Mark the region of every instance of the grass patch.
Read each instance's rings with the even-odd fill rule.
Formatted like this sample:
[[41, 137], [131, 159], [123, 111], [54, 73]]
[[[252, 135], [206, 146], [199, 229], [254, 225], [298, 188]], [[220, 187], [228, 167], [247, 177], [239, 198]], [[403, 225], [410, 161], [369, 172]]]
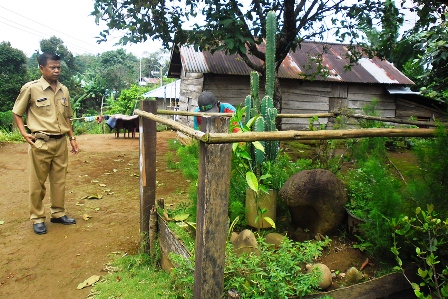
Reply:
[[25, 142], [25, 140], [19, 131], [16, 129], [11, 132], [8, 127], [7, 129], [4, 128], [0, 128], [0, 143], [14, 143]]
[[120, 257], [114, 260], [108, 267], [109, 273], [101, 279], [101, 281], [94, 286], [88, 298], [101, 299], [109, 299], [113, 298], [128, 299], [167, 299], [176, 298], [175, 292], [171, 288], [171, 284], [170, 273], [160, 269], [158, 265], [148, 255], [142, 254], [137, 255]]

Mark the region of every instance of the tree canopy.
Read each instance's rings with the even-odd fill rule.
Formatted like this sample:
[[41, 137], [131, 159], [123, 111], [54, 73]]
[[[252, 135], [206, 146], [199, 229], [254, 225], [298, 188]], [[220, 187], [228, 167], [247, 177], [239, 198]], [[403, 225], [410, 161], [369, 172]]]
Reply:
[[[265, 74], [265, 64], [255, 65], [249, 60], [248, 53], [265, 62], [265, 54], [258, 46], [266, 36], [265, 26], [267, 13], [272, 10], [276, 13], [278, 26], [276, 37], [276, 56], [275, 61], [277, 70], [290, 50], [295, 50], [303, 40], [323, 40], [328, 34], [339, 36], [341, 40], [351, 40], [358, 37], [355, 25], [352, 21], [356, 21], [355, 12], [366, 6], [362, 3], [354, 5], [344, 0], [327, 1], [323, 0], [291, 0], [213, 1], [188, 0], [184, 1], [146, 1], [132, 0], [121, 2], [110, 0], [96, 0], [92, 14], [96, 16], [97, 21], [101, 20], [106, 21], [109, 28], [100, 33], [105, 41], [112, 30], [123, 30], [124, 35], [121, 39], [122, 43], [145, 41], [149, 38], [161, 40], [167, 49], [174, 44], [190, 44], [202, 49], [206, 49], [211, 51], [222, 50], [230, 54], [239, 54], [246, 64], [263, 75]], [[275, 106], [281, 110], [281, 90], [277, 79], [274, 97]], [[194, 24], [193, 28], [184, 28], [182, 24], [197, 17], [203, 19]]]
[[11, 110], [18, 95], [22, 85], [28, 81], [27, 69], [26, 65], [27, 61], [26, 55], [20, 50], [11, 47], [10, 42], [0, 42], [0, 47], [0, 112], [5, 112]]

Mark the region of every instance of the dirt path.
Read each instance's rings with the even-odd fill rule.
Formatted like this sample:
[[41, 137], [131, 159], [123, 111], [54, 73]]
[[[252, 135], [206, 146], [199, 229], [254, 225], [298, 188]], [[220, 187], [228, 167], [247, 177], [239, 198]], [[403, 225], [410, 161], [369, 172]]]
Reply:
[[[110, 259], [110, 254], [134, 253], [138, 250], [139, 234], [139, 182], [138, 139], [115, 139], [113, 133], [103, 135], [84, 135], [77, 137], [81, 152], [76, 156], [70, 155], [66, 189], [67, 193], [66, 206], [68, 215], [77, 219], [77, 225], [67, 226], [49, 223], [49, 214], [46, 223], [48, 231], [47, 235], [35, 235], [28, 217], [28, 169], [26, 144], [0, 144], [0, 228], [0, 298], [10, 299], [35, 298], [86, 298], [90, 288], [76, 290], [77, 285], [93, 275], [104, 275], [104, 266]], [[168, 141], [175, 139], [175, 133], [168, 131], [157, 134], [157, 198], [164, 197], [167, 201], [175, 200], [179, 190], [186, 190], [188, 185], [181, 175], [166, 168]], [[49, 212], [48, 191], [44, 203], [48, 214]], [[102, 199], [88, 199], [84, 197], [100, 195]], [[83, 215], [88, 215], [90, 219], [84, 220]]]

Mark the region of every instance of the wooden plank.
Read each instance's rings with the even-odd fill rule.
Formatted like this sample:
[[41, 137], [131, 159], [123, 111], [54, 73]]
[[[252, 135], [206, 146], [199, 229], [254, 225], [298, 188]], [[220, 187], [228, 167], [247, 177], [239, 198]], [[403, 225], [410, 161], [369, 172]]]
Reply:
[[167, 257], [170, 253], [174, 253], [181, 256], [186, 259], [191, 258], [191, 253], [187, 250], [185, 245], [183, 241], [176, 236], [169, 228], [165, 220], [159, 215], [158, 216], [159, 240], [161, 250]]
[[348, 84], [337, 83], [333, 83], [331, 86], [331, 88], [330, 97], [335, 98], [347, 98], [348, 96]]
[[350, 94], [368, 94], [373, 96], [374, 95], [380, 95], [385, 93], [384, 88], [385, 87], [380, 85], [360, 84], [349, 84], [348, 89], [348, 93], [350, 97]]
[[[226, 240], [228, 225], [228, 207], [232, 148], [232, 144], [208, 144], [200, 141], [198, 184], [197, 215], [197, 227], [195, 245], [195, 260], [194, 299], [202, 299], [221, 298], [224, 287], [224, 273]], [[228, 133], [229, 118], [216, 116], [217, 117], [202, 117], [201, 131], [206, 132], [219, 132]]]
[[[139, 129], [140, 135], [139, 144], [140, 178], [140, 222], [141, 248], [144, 253], [149, 253], [149, 222], [151, 209], [155, 204], [156, 178], [156, 144], [157, 140], [156, 136], [157, 132], [156, 127], [156, 122], [147, 118], [140, 117]], [[141, 110], [153, 113], [157, 113], [157, 101], [141, 101], [140, 106]]]
[[[327, 97], [325, 102], [321, 98], [315, 97], [316, 101], [302, 101], [298, 102], [288, 101], [283, 102], [283, 109], [296, 109], [307, 110], [317, 112], [315, 111], [324, 112], [328, 112], [329, 108], [328, 98]], [[282, 113], [284, 113], [283, 110]]]
[[[375, 107], [376, 110], [391, 110], [395, 111], [395, 108], [396, 106], [394, 102], [378, 101]], [[348, 107], [348, 108], [353, 109], [363, 109], [368, 103], [370, 106], [371, 102], [372, 101], [365, 101], [353, 100], [349, 100]]]

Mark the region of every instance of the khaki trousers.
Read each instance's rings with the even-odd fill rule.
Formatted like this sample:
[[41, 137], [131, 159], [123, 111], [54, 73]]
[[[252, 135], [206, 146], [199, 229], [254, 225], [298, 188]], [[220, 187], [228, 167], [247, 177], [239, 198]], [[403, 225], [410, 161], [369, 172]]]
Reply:
[[64, 206], [65, 200], [65, 185], [68, 162], [68, 149], [66, 137], [63, 137], [58, 139], [50, 138], [48, 142], [37, 138], [34, 146], [30, 146], [28, 150], [30, 167], [29, 188], [30, 210], [30, 218], [34, 224], [44, 222], [46, 217], [43, 202], [46, 192], [45, 181], [49, 178], [50, 189], [51, 217], [58, 218], [65, 215], [65, 210]]

